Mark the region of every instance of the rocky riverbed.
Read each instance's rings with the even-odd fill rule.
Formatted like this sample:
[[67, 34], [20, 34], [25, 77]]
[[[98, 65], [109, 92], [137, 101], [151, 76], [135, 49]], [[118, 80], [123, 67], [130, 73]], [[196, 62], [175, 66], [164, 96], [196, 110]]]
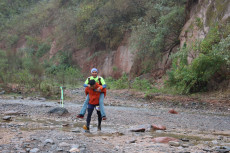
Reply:
[[[59, 100], [54, 101], [46, 100], [45, 98], [17, 96], [1, 95], [0, 102], [0, 152], [4, 153], [15, 152], [29, 152], [33, 153], [38, 152], [80, 152], [84, 153], [99, 152], [126, 152], [135, 153], [170, 152], [195, 152], [199, 153], [204, 152], [229, 152], [230, 148], [230, 108], [228, 103], [225, 105], [215, 105], [204, 102], [190, 102], [160, 101], [156, 102], [147, 100], [126, 92], [108, 91], [108, 95], [105, 99], [107, 118], [108, 119], [102, 122], [102, 130], [97, 132], [97, 116], [95, 112], [93, 114], [90, 133], [85, 133], [82, 127], [85, 123], [86, 115], [84, 119], [77, 119], [76, 116], [79, 112], [85, 98], [83, 88], [69, 91], [64, 94], [72, 95], [71, 100], [65, 100], [64, 106], [69, 113], [62, 115], [48, 112], [54, 108], [60, 107]], [[179, 113], [168, 113], [172, 109]]]

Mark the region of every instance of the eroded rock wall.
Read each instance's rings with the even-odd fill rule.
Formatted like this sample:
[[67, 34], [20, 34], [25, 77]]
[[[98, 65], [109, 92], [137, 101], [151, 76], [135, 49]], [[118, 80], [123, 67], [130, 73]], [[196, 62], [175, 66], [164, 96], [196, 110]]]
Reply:
[[[230, 1], [228, 0], [189, 0], [187, 4], [187, 9], [186, 7], [187, 13], [187, 19], [188, 19], [183, 28], [180, 35], [180, 47], [181, 49], [184, 45], [188, 46], [186, 47], [191, 46], [204, 39], [208, 33], [210, 29], [211, 26], [215, 23], [221, 22], [223, 23], [229, 20], [230, 14]], [[190, 50], [187, 59], [189, 64], [190, 63], [191, 63], [193, 59], [197, 57], [197, 52], [191, 49]]]
[[128, 37], [128, 33], [124, 38], [123, 42], [121, 44], [116, 50], [108, 51], [95, 51], [94, 49], [86, 48], [79, 50], [74, 51], [73, 58], [76, 64], [80, 66], [84, 73], [90, 75], [90, 69], [94, 67], [98, 68], [99, 70], [99, 75], [101, 75], [105, 77], [107, 77], [111, 76], [117, 78], [121, 76], [125, 73], [129, 73], [133, 64], [133, 60], [135, 56], [135, 50], [131, 49], [129, 44], [128, 41], [129, 35]]

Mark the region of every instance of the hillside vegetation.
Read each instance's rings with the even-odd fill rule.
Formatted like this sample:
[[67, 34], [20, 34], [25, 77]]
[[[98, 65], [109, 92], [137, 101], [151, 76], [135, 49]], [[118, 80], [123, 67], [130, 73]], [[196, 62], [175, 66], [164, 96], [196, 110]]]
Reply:
[[[161, 60], [163, 52], [169, 51], [180, 43], [178, 38], [182, 28], [185, 23], [185, 8], [186, 0], [89, 0], [27, 0], [15, 1], [1, 0], [0, 5], [0, 80], [3, 87], [10, 83], [17, 84], [24, 87], [29, 91], [33, 89], [41, 91], [47, 96], [54, 93], [54, 87], [62, 85], [70, 85], [75, 86], [79, 84], [83, 77], [78, 66], [73, 64], [72, 57], [73, 50], [94, 46], [97, 51], [104, 51], [109, 52], [117, 48], [122, 41], [126, 33], [130, 33], [130, 43], [135, 50], [138, 50], [135, 60], [134, 71], [132, 72], [135, 77], [151, 72], [156, 66], [157, 61]], [[173, 88], [180, 93], [192, 93], [208, 90], [208, 82], [217, 75], [221, 75], [221, 81], [229, 79], [229, 35], [229, 24], [222, 25], [214, 24], [207, 37], [202, 41], [192, 45], [185, 45], [179, 52], [172, 56], [174, 62], [171, 70], [168, 74], [169, 78], [165, 85], [165, 89], [158, 89], [153, 86], [151, 82], [137, 78], [129, 84], [127, 74], [118, 80], [108, 79], [110, 83], [110, 88], [132, 88], [140, 90], [146, 90], [149, 92], [160, 92], [167, 88]], [[191, 64], [187, 63], [186, 58], [188, 50], [195, 47], [199, 55]], [[50, 51], [54, 40], [59, 51], [51, 57]], [[17, 48], [20, 44], [22, 40], [26, 45]], [[44, 37], [44, 29], [47, 28], [47, 35]], [[223, 26], [226, 30], [222, 32]]]

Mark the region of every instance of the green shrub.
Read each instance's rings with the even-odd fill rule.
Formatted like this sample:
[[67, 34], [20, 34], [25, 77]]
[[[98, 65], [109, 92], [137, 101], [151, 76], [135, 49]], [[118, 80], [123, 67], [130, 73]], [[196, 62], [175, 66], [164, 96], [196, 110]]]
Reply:
[[197, 17], [196, 17], [195, 21], [198, 27], [201, 28], [203, 27], [203, 23], [201, 18]]
[[8, 35], [7, 39], [6, 37], [7, 43], [7, 47], [10, 47], [15, 45], [19, 39], [18, 35], [14, 34], [15, 35]]
[[107, 85], [108, 85], [108, 89], [128, 89], [130, 87], [128, 78], [126, 74], [124, 74], [120, 79], [116, 80], [112, 79], [113, 78], [108, 78], [105, 80]]
[[15, 77], [15, 83], [23, 85], [29, 87], [33, 87], [34, 82], [33, 79], [32, 75], [30, 74], [28, 70], [23, 70], [18, 72], [14, 75]]
[[110, 89], [114, 89], [114, 85], [113, 85], [116, 80], [111, 77], [107, 77], [109, 78], [105, 78], [105, 80], [107, 87], [105, 88]]
[[60, 90], [60, 86], [56, 85], [56, 86], [50, 83], [49, 80], [46, 80], [41, 83], [40, 91], [42, 96], [52, 99], [58, 99], [60, 95], [59, 88]]
[[151, 85], [151, 84], [148, 80], [144, 79], [139, 79], [138, 77], [136, 78], [135, 78], [134, 82], [132, 84], [132, 88], [138, 90], [145, 91], [143, 90], [148, 90], [152, 88]]
[[45, 43], [43, 43], [39, 45], [37, 51], [36, 50], [36, 55], [39, 59], [40, 58], [44, 55], [50, 50], [51, 46]]
[[5, 82], [6, 80], [5, 79], [6, 75], [5, 74], [7, 71], [8, 65], [7, 60], [6, 51], [0, 50], [0, 82]]
[[121, 78], [116, 80], [111, 77], [107, 78], [106, 78], [105, 82], [106, 80], [107, 88], [110, 89], [133, 89], [143, 91], [147, 91], [153, 89], [150, 82], [148, 80], [136, 78], [132, 81], [130, 81], [129, 82], [128, 77], [125, 73]]
[[215, 27], [211, 27], [209, 32], [205, 39], [201, 42], [200, 47], [200, 51], [205, 54], [209, 53], [209, 51], [211, 51], [213, 46], [217, 45], [220, 41], [221, 39], [220, 28], [219, 30], [218, 25], [213, 26]]
[[[205, 91], [207, 90], [207, 86], [209, 82], [213, 77], [215, 73], [220, 72], [225, 67], [225, 71], [229, 71], [227, 68], [230, 62], [230, 46], [229, 39], [230, 41], [230, 36], [225, 38], [221, 39], [222, 33], [221, 34], [220, 29], [216, 26], [211, 29], [207, 36], [199, 45], [193, 44], [200, 54], [194, 59], [189, 66], [186, 61], [187, 54], [190, 49], [194, 49], [194, 47], [186, 47], [186, 46], [173, 56], [174, 60], [172, 65], [172, 69], [168, 73], [169, 78], [166, 82], [166, 84], [176, 89], [180, 93], [185, 94]], [[223, 75], [223, 79], [228, 76], [224, 76], [228, 73], [219, 73]]]

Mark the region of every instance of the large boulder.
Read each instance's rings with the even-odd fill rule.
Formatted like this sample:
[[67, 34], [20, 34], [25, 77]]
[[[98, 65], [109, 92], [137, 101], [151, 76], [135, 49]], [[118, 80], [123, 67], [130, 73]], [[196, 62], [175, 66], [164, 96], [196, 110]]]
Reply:
[[47, 113], [52, 114], [56, 114], [60, 116], [65, 115], [69, 113], [67, 109], [62, 107], [57, 107], [52, 109]]

